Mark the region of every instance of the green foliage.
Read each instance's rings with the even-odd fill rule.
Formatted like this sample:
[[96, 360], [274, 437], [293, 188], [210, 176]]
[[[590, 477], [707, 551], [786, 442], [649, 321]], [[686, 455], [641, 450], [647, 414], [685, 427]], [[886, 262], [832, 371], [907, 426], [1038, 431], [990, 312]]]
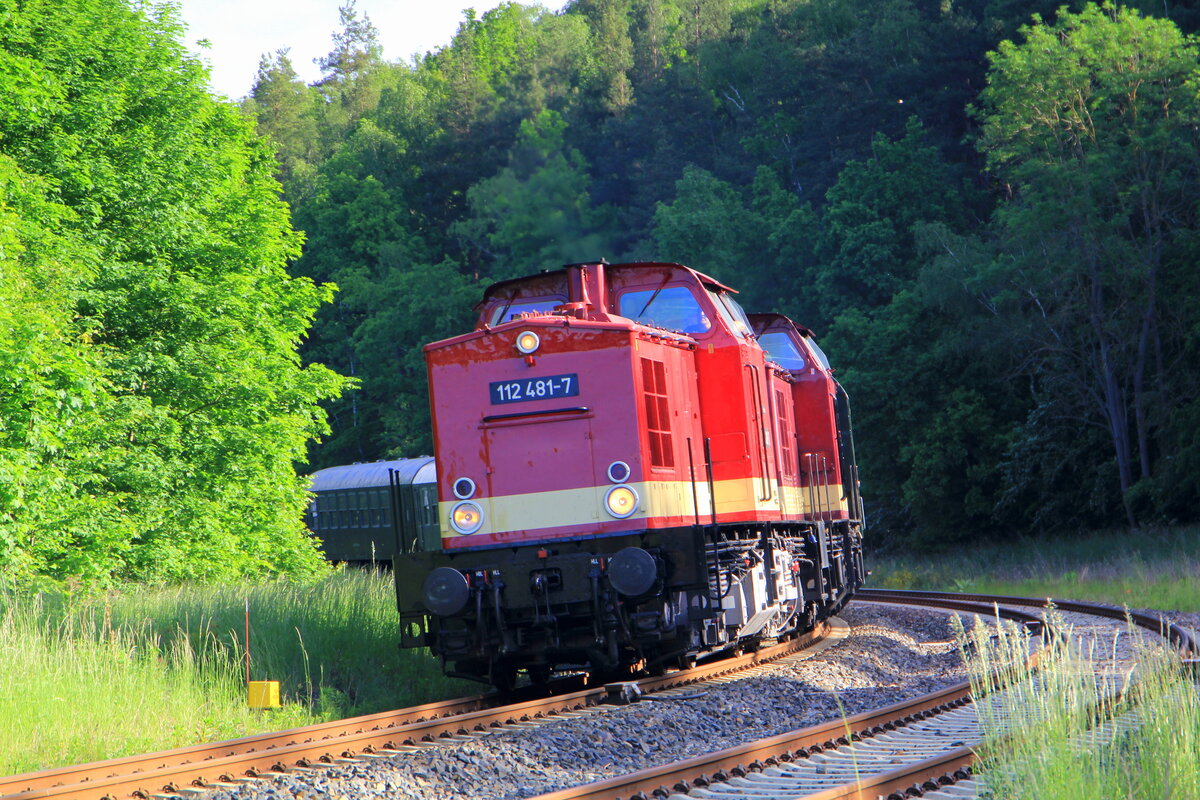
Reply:
[[519, 276], [539, 268], [550, 268], [577, 260], [602, 257], [609, 249], [607, 229], [612, 223], [608, 209], [591, 207], [586, 166], [580, 151], [564, 147], [565, 120], [556, 112], [545, 109], [533, 118], [522, 122], [517, 140], [511, 152], [509, 164], [494, 176], [476, 183], [466, 194], [472, 215], [452, 229], [478, 250], [491, 278], [502, 279]]
[[880, 134], [874, 136], [871, 159], [848, 162], [827, 194], [825, 245], [827, 261], [811, 281], [827, 307], [850, 305], [864, 307], [884, 306], [898, 291], [912, 284], [927, 254], [917, 251], [917, 225], [939, 222], [953, 229], [963, 229], [966, 219], [964, 204], [967, 199], [953, 168], [946, 162], [937, 148], [928, 144], [925, 131], [915, 117], [910, 117], [903, 137], [895, 142]]
[[1198, 152], [1200, 45], [1168, 21], [1149, 18], [1127, 9], [1088, 5], [1078, 14], [1062, 13], [1052, 26], [1037, 19], [1022, 31], [1024, 43], [1003, 43], [993, 55], [989, 87], [982, 93], [980, 149], [986, 153], [989, 169], [1009, 184], [1014, 199], [998, 208], [996, 220], [1006, 248], [995, 277], [1012, 287], [1010, 310], [1031, 353], [1024, 366], [1039, 394], [1057, 413], [1040, 419], [1043, 424], [1084, 423], [1105, 432], [1117, 479], [1107, 513], [1115, 513], [1118, 502], [1131, 527], [1142, 517], [1162, 519], [1160, 465], [1176, 458], [1174, 412], [1188, 408], [1194, 372], [1171, 369], [1188, 345], [1178, 334], [1195, 324], [1195, 309], [1165, 311], [1161, 300], [1163, 283], [1180, 285], [1192, 271], [1191, 242], [1197, 224], [1195, 182], [1200, 169]]
[[[119, 552], [122, 548], [120, 526], [114, 524], [119, 509], [113, 499], [94, 496], [104, 487], [91, 462], [97, 458], [105, 403], [104, 355], [90, 344], [95, 325], [75, 317], [70, 296], [96, 268], [96, 253], [73, 234], [55, 232], [73, 217], [69, 209], [49, 199], [46, 182], [21, 170], [9, 157], [0, 155], [0, 388], [0, 537], [0, 570], [9, 578], [18, 580], [48, 569], [54, 561], [68, 557], [73, 538], [79, 537]], [[103, 541], [106, 532], [117, 541]]]
[[747, 261], [747, 243], [760, 240], [754, 233], [755, 216], [746, 208], [737, 188], [698, 167], [688, 166], [676, 186], [676, 196], [671, 204], [660, 203], [656, 211], [654, 232], [656, 251], [664, 259], [699, 265], [706, 271], [732, 284], [737, 284], [737, 274], [751, 266]]
[[282, 181], [289, 184], [303, 179], [317, 159], [319, 145], [318, 130], [320, 109], [317, 93], [298, 78], [286, 49], [261, 58], [256, 80], [250, 96], [243, 103], [243, 108], [258, 119], [258, 131], [273, 141], [279, 161], [279, 174]]
[[82, 0], [70, 3], [5, 4], [0, 19], [1, 141], [5, 214], [21, 218], [5, 235], [3, 290], [23, 312], [20, 324], [4, 328], [5, 361], [28, 375], [24, 391], [2, 402], [30, 421], [11, 449], [17, 479], [0, 509], [9, 559], [23, 571], [102, 582], [120, 574], [158, 579], [316, 570], [320, 562], [300, 522], [305, 486], [291, 468], [307, 441], [325, 428], [317, 401], [337, 394], [342, 380], [321, 365], [302, 366], [296, 351], [318, 305], [330, 299], [332, 290], [287, 275], [284, 264], [298, 254], [300, 242], [277, 195], [272, 155], [237, 109], [208, 95], [204, 68], [181, 49], [178, 24], [171, 9], [133, 10], [117, 0]]
[[332, 49], [361, 67], [333, 69], [313, 88], [298, 85], [281, 56], [265, 63], [248, 109], [279, 146], [285, 193], [308, 240], [293, 273], [342, 287], [337, 300], [321, 312], [305, 353], [361, 380], [356, 391], [329, 403], [334, 434], [310, 455], [315, 466], [427, 451], [421, 344], [466, 328], [479, 283], [595, 257], [669, 259], [690, 264], [738, 288], [748, 310], [780, 310], [819, 333], [853, 401], [864, 488], [877, 537], [921, 547], [1017, 529], [1054, 531], [1112, 521], [1195, 520], [1200, 482], [1200, 388], [1196, 256], [1196, 45], [1178, 26], [1195, 25], [1194, 11], [1143, 4], [1144, 12], [1082, 4], [869, 2], [862, 0], [576, 0], [558, 14], [512, 3], [464, 19], [450, 44], [410, 63], [385, 63], [372, 51], [373, 29], [348, 6]]

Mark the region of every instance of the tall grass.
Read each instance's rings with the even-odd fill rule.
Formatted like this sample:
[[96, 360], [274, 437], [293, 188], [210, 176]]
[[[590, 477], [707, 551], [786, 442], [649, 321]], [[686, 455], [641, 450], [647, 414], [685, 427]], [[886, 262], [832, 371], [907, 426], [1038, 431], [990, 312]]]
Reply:
[[[1012, 628], [989, 629], [979, 625], [964, 638], [973, 644], [963, 652], [972, 675], [980, 718], [987, 738], [978, 767], [984, 798], [1038, 798], [1042, 800], [1093, 800], [1097, 798], [1191, 798], [1200, 798], [1200, 698], [1175, 657], [1161, 647], [1144, 644], [1136, 630], [1121, 634], [1136, 641], [1133, 665], [1115, 665], [1112, 656], [1118, 640], [1077, 643], [1060, 621], [1037, 671], [1029, 673], [1024, 664], [1025, 638]], [[1104, 720], [1122, 719], [1120, 726]]]
[[873, 574], [869, 584], [881, 588], [914, 588], [1022, 595], [1105, 602], [1137, 608], [1154, 608], [1193, 612], [1200, 611], [1200, 528], [1188, 528], [1145, 532], [1100, 534], [1083, 539], [1064, 537], [1035, 540], [1020, 540], [1002, 545], [966, 545], [954, 552], [931, 556], [872, 556], [867, 559]]
[[[0, 774], [10, 774], [227, 738], [479, 692], [478, 685], [443, 678], [439, 664], [424, 651], [401, 651], [391, 575], [342, 570], [318, 582], [162, 588], [132, 587], [97, 597], [0, 594]], [[251, 678], [282, 681], [283, 708], [258, 713], [247, 708], [245, 682], [245, 611], [248, 598], [251, 617]]]

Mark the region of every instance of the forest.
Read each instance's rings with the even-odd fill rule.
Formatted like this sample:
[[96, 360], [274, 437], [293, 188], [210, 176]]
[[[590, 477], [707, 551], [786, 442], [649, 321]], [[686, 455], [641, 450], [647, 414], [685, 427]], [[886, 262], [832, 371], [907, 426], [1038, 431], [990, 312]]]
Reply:
[[317, 82], [299, 80], [287, 50], [263, 56], [251, 94], [235, 103], [207, 93], [204, 63], [185, 49], [174, 9], [112, 0], [0, 2], [0, 546], [0, 567], [63, 579], [155, 578], [293, 572], [316, 568], [300, 521], [305, 473], [324, 466], [431, 452], [422, 344], [463, 331], [487, 283], [587, 259], [681, 261], [737, 288], [748, 311], [781, 311], [814, 331], [851, 396], [870, 538], [876, 548], [937, 549], [966, 541], [1196, 522], [1200, 493], [1200, 226], [1200, 12], [1187, 3], [1102, 4], [948, 0], [572, 0], [559, 12], [513, 3], [465, 17], [448, 45], [404, 61], [385, 60], [372, 21], [347, 1]]

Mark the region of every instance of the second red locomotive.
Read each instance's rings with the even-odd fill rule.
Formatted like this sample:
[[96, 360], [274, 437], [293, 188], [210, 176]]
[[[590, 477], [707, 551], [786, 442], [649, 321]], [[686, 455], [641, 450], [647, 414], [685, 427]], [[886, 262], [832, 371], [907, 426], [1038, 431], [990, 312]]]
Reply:
[[540, 681], [556, 670], [581, 668], [608, 674], [631, 669], [660, 669], [711, 652], [809, 628], [844, 604], [865, 575], [860, 554], [863, 522], [846, 397], [809, 332], [777, 314], [747, 317], [726, 286], [686, 266], [668, 263], [607, 264], [599, 261], [496, 284], [486, 290], [475, 331], [427, 346], [442, 539], [437, 551], [413, 552], [415, 543], [401, 542], [394, 564], [404, 647], [428, 646], [443, 659], [448, 673], [509, 686], [520, 669]]

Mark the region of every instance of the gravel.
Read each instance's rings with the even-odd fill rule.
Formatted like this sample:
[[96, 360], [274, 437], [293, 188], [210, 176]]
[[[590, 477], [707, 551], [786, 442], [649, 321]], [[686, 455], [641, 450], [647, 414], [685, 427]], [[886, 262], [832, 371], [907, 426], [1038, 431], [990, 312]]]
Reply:
[[807, 659], [787, 661], [756, 670], [753, 676], [687, 688], [685, 698], [705, 692], [704, 696], [658, 702], [644, 701], [627, 706], [603, 706], [543, 722], [510, 726], [484, 734], [439, 741], [394, 755], [248, 783], [235, 790], [205, 792], [205, 800], [372, 800], [376, 798], [476, 798], [516, 800], [659, 765], [873, 709], [964, 680], [966, 676], [955, 645], [949, 614], [928, 609], [852, 604], [840, 616], [852, 626], [849, 638]]

